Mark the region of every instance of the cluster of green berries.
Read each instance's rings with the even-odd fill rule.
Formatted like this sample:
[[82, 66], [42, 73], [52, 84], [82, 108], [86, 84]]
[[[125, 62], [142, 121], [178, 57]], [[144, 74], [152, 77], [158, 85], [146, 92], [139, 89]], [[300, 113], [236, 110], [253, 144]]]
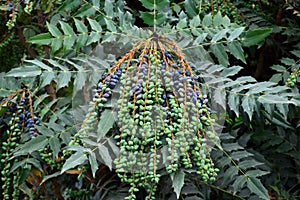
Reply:
[[18, 11], [20, 11], [20, 9], [24, 4], [25, 6], [23, 10], [28, 14], [30, 14], [33, 8], [33, 2], [32, 2], [29, 0], [20, 0], [18, 1], [9, 1], [7, 5], [7, 10], [10, 12], [9, 17], [10, 17], [9, 21], [7, 21], [6, 25], [10, 31], [13, 27], [14, 27], [16, 22], [17, 18]]
[[[11, 199], [11, 198], [15, 199], [19, 195], [16, 188], [17, 186], [16, 182], [17, 182], [18, 177], [16, 172], [11, 172], [11, 168], [14, 162], [15, 161], [10, 159], [13, 155], [13, 152], [18, 145], [18, 141], [21, 133], [19, 132], [21, 131], [18, 124], [20, 120], [19, 119], [17, 115], [17, 112], [13, 112], [10, 117], [6, 131], [1, 135], [1, 148], [0, 152], [1, 162], [0, 164], [1, 168], [1, 192], [3, 195], [3, 199]], [[15, 106], [14, 106], [9, 109], [11, 111], [16, 111]]]
[[[93, 123], [107, 107], [106, 103], [114, 99], [116, 103], [113, 107], [117, 117], [117, 124], [120, 133], [113, 135], [120, 150], [120, 155], [114, 161], [117, 173], [122, 182], [130, 183], [129, 195], [126, 199], [136, 199], [136, 194], [142, 186], [148, 193], [147, 199], [155, 199], [155, 193], [161, 176], [166, 173], [171, 174], [176, 172], [181, 168], [194, 169], [201, 176], [204, 181], [214, 181], [218, 171], [210, 157], [210, 149], [206, 139], [206, 133], [211, 126], [213, 121], [210, 117], [211, 110], [208, 105], [209, 100], [207, 95], [202, 94], [201, 82], [195, 71], [196, 67], [188, 63], [175, 42], [164, 37], [159, 41], [155, 39], [143, 41], [110, 67], [101, 77], [97, 86], [94, 90], [94, 97], [85, 122], [89, 126], [80, 130], [83, 135], [89, 131], [94, 130]], [[216, 138], [213, 132], [209, 130], [209, 137]]]
[[290, 76], [287, 80], [285, 84], [286, 84], [286, 86], [290, 87], [294, 87], [295, 83], [296, 85], [297, 80], [300, 76], [300, 65], [299, 65]]
[[24, 90], [19, 90], [15, 93], [7, 97], [1, 99], [0, 104], [0, 112], [1, 110], [0, 122], [1, 132], [2, 132], [0, 140], [1, 144], [0, 155], [1, 163], [0, 161], [1, 175], [1, 194], [3, 194], [3, 199], [18, 199], [21, 190], [17, 189], [19, 180], [21, 175], [20, 176], [19, 170], [10, 171], [14, 163], [20, 159], [17, 157], [13, 159], [13, 154], [15, 150], [18, 146], [22, 136], [28, 138], [37, 136], [37, 131], [34, 125], [38, 125], [40, 123], [37, 116], [32, 112], [32, 108], [29, 102], [31, 97], [28, 95], [26, 87], [22, 89]]

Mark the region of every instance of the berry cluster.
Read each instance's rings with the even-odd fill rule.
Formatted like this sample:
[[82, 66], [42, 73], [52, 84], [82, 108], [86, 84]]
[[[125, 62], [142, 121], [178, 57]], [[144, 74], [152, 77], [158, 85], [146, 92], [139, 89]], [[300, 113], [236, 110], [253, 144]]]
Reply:
[[[115, 109], [118, 118], [117, 123], [120, 133], [114, 136], [120, 149], [120, 156], [115, 159], [116, 171], [121, 180], [131, 185], [127, 199], [136, 199], [135, 193], [143, 186], [149, 194], [147, 199], [155, 199], [155, 192], [160, 178], [165, 172], [172, 174], [181, 168], [194, 169], [202, 177], [203, 181], [214, 181], [218, 171], [210, 157], [210, 148], [207, 142], [207, 133], [211, 139], [216, 137], [211, 128], [213, 120], [209, 117], [211, 110], [208, 106], [209, 101], [207, 95], [202, 94], [200, 79], [195, 72], [195, 66], [189, 64], [186, 60], [180, 49], [174, 41], [163, 37], [153, 37], [139, 44], [113, 65], [107, 72], [103, 74], [94, 92], [94, 97], [92, 106], [84, 124], [89, 124], [90, 129], [96, 117], [100, 117], [105, 108], [105, 104], [111, 99], [117, 99]], [[81, 129], [81, 133], [87, 129]]]
[[287, 80], [285, 84], [287, 85], [285, 86], [294, 87], [295, 83], [296, 85], [297, 79], [300, 75], [300, 63], [299, 65], [293, 72]]
[[3, 195], [3, 199], [19, 199], [20, 191], [17, 187], [20, 178], [20, 174], [19, 170], [14, 170], [12, 173], [11, 169], [14, 163], [18, 161], [20, 158], [12, 158], [15, 150], [18, 146], [20, 141], [21, 135], [27, 134], [27, 136], [31, 137], [35, 137], [37, 134], [37, 129], [33, 126], [39, 124], [39, 121], [32, 111], [31, 98], [30, 94], [28, 93], [27, 88], [22, 88], [24, 89], [18, 91], [6, 98], [3, 98], [0, 104], [0, 110], [2, 114], [0, 118], [0, 125], [2, 133], [0, 139], [1, 144], [0, 155], [1, 180], [0, 181], [2, 186], [0, 190]]

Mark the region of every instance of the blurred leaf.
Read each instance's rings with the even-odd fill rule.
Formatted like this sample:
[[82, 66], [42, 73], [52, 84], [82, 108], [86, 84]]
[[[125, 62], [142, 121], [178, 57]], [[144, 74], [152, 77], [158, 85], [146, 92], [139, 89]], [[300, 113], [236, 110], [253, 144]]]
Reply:
[[[157, 26], [161, 25], [165, 22], [166, 18], [165, 13], [158, 13], [154, 18], [154, 14], [153, 13], [145, 12], [139, 12], [141, 13], [141, 17], [147, 25], [153, 26], [155, 24]], [[154, 20], [155, 18], [155, 22]]]
[[209, 14], [205, 15], [202, 21], [202, 25], [207, 27], [212, 25], [212, 16], [210, 12]]
[[230, 53], [236, 58], [240, 60], [244, 63], [246, 64], [245, 55], [244, 57], [244, 52], [241, 45], [238, 41], [235, 41], [227, 43], [227, 46]]
[[43, 45], [49, 45], [51, 43], [52, 39], [52, 37], [50, 33], [41, 33], [43, 34], [39, 34], [35, 36], [31, 37], [27, 40], [29, 43]]
[[230, 31], [230, 36], [228, 38], [229, 41], [232, 41], [240, 36], [243, 32], [245, 28], [246, 27], [241, 27], [234, 29], [231, 33]]
[[248, 30], [243, 38], [243, 46], [245, 46], [247, 47], [259, 44], [261, 42], [272, 33], [272, 28], [267, 28], [265, 29], [260, 29]]
[[75, 25], [76, 27], [78, 32], [85, 33], [89, 32], [88, 31], [88, 30], [86, 26], [82, 21], [75, 18], [74, 17]]
[[14, 68], [5, 75], [8, 77], [35, 77], [41, 74], [41, 69], [39, 67], [35, 66], [26, 66], [22, 67]]
[[107, 147], [103, 146], [105, 145], [100, 145], [98, 149], [98, 151], [101, 157], [102, 161], [105, 165], [109, 167], [110, 170], [112, 170], [112, 159]]
[[152, 10], [156, 9], [154, 10], [160, 10], [166, 7], [169, 3], [169, 1], [167, 0], [162, 0], [156, 1], [158, 0], [154, 1], [156, 0], [140, 0], [144, 7], [152, 11]]
[[61, 37], [62, 35], [62, 34], [59, 29], [55, 26], [47, 22], [46, 24], [49, 31], [53, 37]]
[[17, 150], [14, 155], [14, 156], [18, 156], [23, 155], [30, 154], [35, 151], [39, 150], [43, 148], [48, 144], [48, 140], [47, 140], [46, 136], [42, 135], [38, 135], [40, 136], [34, 137], [32, 139], [25, 143], [20, 145], [19, 146]]
[[54, 136], [49, 139], [49, 144], [53, 154], [53, 158], [57, 158], [58, 156], [59, 151], [60, 153], [60, 148], [61, 144], [58, 138], [59, 137]]
[[218, 33], [214, 35], [211, 41], [212, 43], [216, 43], [214, 42], [218, 41], [223, 38], [226, 38], [226, 33], [230, 30], [228, 29], [222, 29], [222, 30], [218, 32]]
[[99, 138], [99, 139], [105, 136], [111, 128], [112, 128], [115, 121], [115, 119], [113, 111], [107, 109], [102, 112], [101, 117], [99, 122], [97, 131]]
[[265, 187], [264, 187], [259, 179], [252, 177], [251, 177], [247, 179], [247, 186], [250, 190], [253, 193], [257, 195], [261, 198], [265, 200], [269, 200], [270, 198], [268, 194], [268, 192]]
[[96, 171], [97, 171], [99, 166], [98, 165], [96, 158], [96, 156], [94, 152], [90, 152], [89, 156], [87, 157], [89, 157], [89, 161], [91, 168], [93, 177], [95, 177]]
[[94, 31], [101, 32], [102, 31], [102, 27], [101, 26], [97, 21], [90, 18], [87, 18], [88, 21], [90, 25]]
[[184, 180], [185, 174], [183, 171], [177, 171], [179, 172], [175, 172], [172, 182], [173, 187], [177, 197], [178, 200], [181, 192], [181, 190], [184, 184]]
[[276, 95], [267, 94], [260, 96], [258, 99], [258, 101], [262, 103], [275, 104], [280, 104], [278, 103], [285, 104], [294, 104], [294, 102], [292, 101], [287, 100], [289, 99]]
[[226, 50], [223, 44], [217, 43], [219, 44], [212, 44], [210, 47], [210, 48], [213, 53], [217, 58], [220, 64], [221, 64], [226, 67], [229, 65], [228, 54], [227, 56]]
[[184, 2], [184, 6], [187, 14], [188, 14], [189, 17], [193, 17], [197, 15], [198, 15], [197, 6], [195, 2], [193, 1], [195, 0], [185, 0]]
[[67, 159], [62, 168], [61, 173], [61, 174], [68, 170], [73, 168], [84, 163], [87, 159], [87, 158], [86, 154], [81, 151], [77, 151], [77, 152], [73, 154]]
[[71, 77], [71, 72], [67, 71], [63, 71], [61, 72], [60, 72], [57, 78], [57, 90], [66, 86], [68, 86], [69, 81], [70, 83]]
[[198, 16], [194, 16], [193, 19], [189, 21], [191, 29], [192, 28], [194, 28], [199, 26], [201, 21], [199, 16], [197, 15]]

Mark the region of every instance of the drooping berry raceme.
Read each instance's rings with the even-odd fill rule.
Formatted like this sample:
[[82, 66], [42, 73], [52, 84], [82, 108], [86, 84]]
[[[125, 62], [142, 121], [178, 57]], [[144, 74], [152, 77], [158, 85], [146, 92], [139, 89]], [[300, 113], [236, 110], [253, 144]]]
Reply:
[[1, 177], [0, 182], [2, 186], [0, 190], [2, 195], [3, 199], [19, 199], [20, 191], [17, 187], [18, 187], [18, 182], [20, 178], [20, 170], [16, 170], [10, 171], [16, 161], [21, 158], [12, 158], [15, 150], [18, 146], [21, 138], [21, 135], [28, 134], [28, 137], [33, 137], [37, 136], [37, 129], [33, 126], [39, 124], [39, 121], [33, 112], [32, 107], [31, 95], [26, 88], [17, 91], [13, 94], [7, 97], [2, 99], [0, 103], [0, 109], [3, 114], [0, 119], [1, 134], [0, 143], [1, 141], [0, 157], [1, 163], [0, 161]]
[[[122, 181], [131, 185], [127, 199], [135, 199], [135, 193], [143, 186], [149, 194], [147, 199], [155, 199], [155, 192], [160, 178], [165, 172], [172, 174], [181, 168], [194, 169], [202, 177], [203, 181], [214, 181], [217, 174], [218, 169], [214, 168], [214, 164], [210, 157], [210, 148], [207, 142], [207, 132], [213, 135], [208, 96], [202, 93], [200, 80], [194, 71], [195, 67], [190, 65], [175, 42], [167, 38], [161, 37], [154, 37], [141, 42], [113, 65], [107, 72], [102, 75], [98, 84], [94, 91], [94, 96], [90, 111], [85, 121], [85, 125], [94, 120], [90, 119], [100, 117], [102, 112], [106, 109], [106, 103], [112, 98], [116, 99], [117, 104], [113, 105], [117, 118], [117, 123], [120, 133], [114, 136], [120, 149], [120, 156], [114, 160], [116, 171]], [[84, 128], [78, 132], [84, 136], [89, 131]]]

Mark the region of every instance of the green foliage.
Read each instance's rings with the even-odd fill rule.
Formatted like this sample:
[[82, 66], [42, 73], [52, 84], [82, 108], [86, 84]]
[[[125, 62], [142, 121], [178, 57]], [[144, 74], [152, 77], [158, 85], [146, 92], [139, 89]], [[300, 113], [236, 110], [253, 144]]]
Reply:
[[[300, 126], [299, 63], [299, 32], [293, 27], [299, 27], [296, 15], [286, 17], [289, 11], [282, 8], [273, 1], [262, 1], [259, 6], [256, 1], [205, 1], [187, 0], [179, 2], [171, 1], [140, 0], [141, 8], [132, 7], [129, 1], [90, 1], [36, 1], [30, 13], [24, 15], [24, 5], [17, 1], [12, 2], [19, 19], [12, 16], [4, 17], [4, 21], [19, 28], [18, 36], [26, 41], [26, 56], [18, 67], [0, 75], [1, 174], [1, 199], [42, 199], [46, 198], [95, 199], [155, 199], [268, 199], [272, 198], [295, 199], [299, 198], [299, 130]], [[189, 99], [186, 88], [194, 86], [207, 95], [208, 104], [212, 109], [198, 107], [191, 102], [180, 102], [180, 95]], [[174, 98], [166, 97], [171, 106], [166, 105], [168, 112], [152, 109], [159, 108], [165, 92], [174, 73], [186, 69], [181, 77], [188, 78], [171, 91]], [[132, 88], [144, 61], [152, 71], [144, 77], [140, 99], [136, 99], [138, 95]], [[270, 56], [263, 64], [270, 76], [262, 80], [253, 78], [252, 68], [261, 65], [262, 56]], [[140, 160], [134, 153], [149, 154], [143, 166], [149, 166], [149, 170], [133, 172]], [[124, 69], [118, 83], [112, 85], [108, 77], [116, 74], [120, 68]], [[4, 50], [12, 39], [7, 32], [1, 40], [0, 51]], [[158, 70], [161, 65], [160, 60], [167, 63], [170, 77]], [[27, 18], [37, 15], [39, 25], [27, 22]], [[139, 137], [132, 133], [141, 133], [141, 126], [147, 127], [144, 131], [147, 136]], [[181, 147], [176, 151], [167, 149], [175, 142]], [[140, 107], [145, 109], [136, 116], [131, 113]], [[144, 24], [153, 26], [154, 30], [142, 30]], [[9, 1], [0, 6], [8, 13]], [[194, 129], [202, 132], [193, 141]], [[197, 81], [192, 83], [189, 73], [196, 76]], [[178, 158], [176, 162], [169, 157], [176, 154]], [[96, 94], [92, 97], [91, 90], [96, 87]], [[202, 115], [191, 113], [196, 108]], [[139, 18], [145, 23], [140, 25]], [[164, 116], [156, 120], [155, 116]]]

